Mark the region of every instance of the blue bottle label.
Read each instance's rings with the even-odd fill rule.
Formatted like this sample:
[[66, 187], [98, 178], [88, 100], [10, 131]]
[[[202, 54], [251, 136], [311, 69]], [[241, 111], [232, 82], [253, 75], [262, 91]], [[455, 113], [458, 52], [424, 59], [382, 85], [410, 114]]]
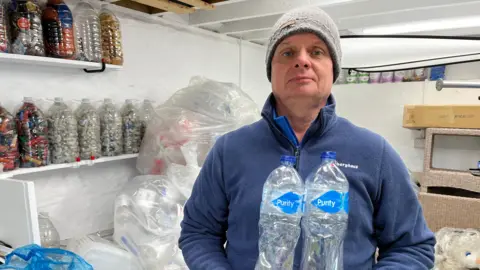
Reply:
[[303, 196], [295, 193], [293, 192], [288, 192], [275, 199], [271, 201], [272, 204], [283, 212], [287, 214], [293, 214], [297, 213], [297, 211], [301, 210], [302, 204], [303, 199], [302, 201]]
[[323, 194], [317, 198], [311, 201], [311, 204], [321, 210], [327, 213], [336, 213], [340, 211], [343, 207], [343, 198], [344, 198], [343, 194], [334, 190], [332, 190]]
[[349, 192], [346, 192], [344, 195], [343, 204], [344, 204], [343, 208], [346, 213], [348, 214], [349, 212]]

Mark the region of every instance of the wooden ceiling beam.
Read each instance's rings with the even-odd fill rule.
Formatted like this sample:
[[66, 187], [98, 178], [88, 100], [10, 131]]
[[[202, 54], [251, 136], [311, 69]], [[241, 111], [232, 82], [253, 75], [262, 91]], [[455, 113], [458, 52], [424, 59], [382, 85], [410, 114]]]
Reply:
[[177, 0], [177, 1], [193, 6], [201, 9], [210, 10], [214, 10], [215, 8], [215, 6], [214, 5], [201, 0]]
[[128, 0], [118, 0], [120, 1], [116, 1], [112, 2], [112, 4], [138, 11], [149, 14], [156, 14], [164, 11], [160, 9], [159, 9], [146, 5], [135, 2]]
[[160, 9], [167, 11], [172, 12], [179, 14], [187, 14], [195, 12], [194, 8], [189, 7], [166, 0], [131, 0], [131, 1], [150, 6], [155, 8]]

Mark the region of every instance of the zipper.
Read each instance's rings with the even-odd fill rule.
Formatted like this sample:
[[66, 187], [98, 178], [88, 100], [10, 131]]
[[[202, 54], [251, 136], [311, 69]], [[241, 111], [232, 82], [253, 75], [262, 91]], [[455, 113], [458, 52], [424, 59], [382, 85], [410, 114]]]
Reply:
[[288, 141], [293, 150], [293, 155], [295, 156], [296, 160], [296, 162], [294, 168], [298, 171], [299, 171], [300, 153], [300, 146], [296, 146], [292, 143], [289, 138], [282, 133], [277, 127], [270, 122], [271, 121], [266, 120], [269, 126], [275, 130], [284, 138]]
[[300, 146], [296, 147], [294, 151], [294, 155], [296, 159], [296, 161], [295, 166], [294, 166], [297, 171], [299, 171], [300, 159], [300, 147], [298, 147]]

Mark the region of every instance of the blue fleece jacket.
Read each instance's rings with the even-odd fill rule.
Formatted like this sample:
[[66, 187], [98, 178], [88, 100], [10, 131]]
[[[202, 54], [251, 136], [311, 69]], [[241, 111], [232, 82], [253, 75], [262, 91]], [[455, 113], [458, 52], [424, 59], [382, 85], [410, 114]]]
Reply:
[[[259, 232], [258, 228], [259, 214], [263, 185], [270, 172], [278, 166], [280, 155], [297, 155], [296, 167], [303, 179], [318, 165], [322, 151], [336, 151], [340, 167], [348, 179], [350, 188], [348, 227], [344, 245], [344, 270], [380, 269], [411, 270], [433, 268], [435, 237], [426, 225], [421, 207], [412, 187], [406, 167], [397, 153], [382, 137], [367, 130], [356, 126], [335, 114], [335, 102], [332, 96], [308, 130], [303, 139], [297, 146], [279, 129], [273, 117], [275, 99], [270, 95], [262, 112], [263, 119], [220, 137], [208, 155], [194, 186], [192, 194], [185, 206], [179, 244], [188, 267], [192, 270], [216, 270], [220, 269], [245, 270], [253, 269], [257, 259]], [[302, 245], [301, 237], [296, 250], [294, 269], [299, 269]], [[380, 251], [377, 265], [374, 257], [377, 246]]]

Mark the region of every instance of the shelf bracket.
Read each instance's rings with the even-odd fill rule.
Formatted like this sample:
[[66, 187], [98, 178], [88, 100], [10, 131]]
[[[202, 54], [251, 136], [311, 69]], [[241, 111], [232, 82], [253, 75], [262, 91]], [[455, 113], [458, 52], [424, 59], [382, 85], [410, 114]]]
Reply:
[[84, 69], [85, 72], [88, 73], [100, 73], [105, 71], [106, 67], [105, 60], [104, 62], [103, 58], [101, 63], [102, 65], [101, 69], [93, 70]]

